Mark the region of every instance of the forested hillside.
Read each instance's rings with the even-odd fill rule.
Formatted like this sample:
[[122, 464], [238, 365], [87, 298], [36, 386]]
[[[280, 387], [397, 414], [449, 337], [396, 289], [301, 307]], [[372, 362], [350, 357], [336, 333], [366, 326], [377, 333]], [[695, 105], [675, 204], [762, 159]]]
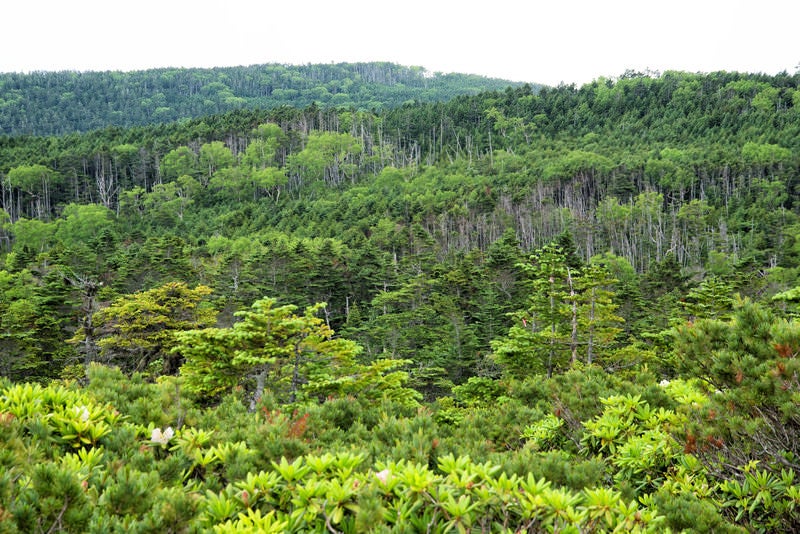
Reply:
[[447, 100], [459, 95], [499, 89], [520, 84], [473, 75], [430, 73], [421, 68], [377, 63], [312, 64], [300, 66], [273, 64], [207, 69], [157, 69], [129, 72], [60, 72], [0, 73], [0, 135], [55, 135], [87, 131], [111, 126], [128, 127], [199, 117], [238, 109], [271, 108], [281, 106], [304, 107], [313, 103], [325, 107], [377, 110], [398, 106], [406, 102], [429, 102]]
[[708, 74], [630, 74], [577, 87], [512, 87], [435, 102], [343, 108], [318, 106], [243, 109], [176, 122], [51, 136], [0, 137], [2, 204], [0, 284], [0, 526], [11, 532], [213, 531], [218, 532], [418, 532], [792, 531], [800, 529], [800, 363], [800, 240], [800, 74], [771, 76], [721, 72]]

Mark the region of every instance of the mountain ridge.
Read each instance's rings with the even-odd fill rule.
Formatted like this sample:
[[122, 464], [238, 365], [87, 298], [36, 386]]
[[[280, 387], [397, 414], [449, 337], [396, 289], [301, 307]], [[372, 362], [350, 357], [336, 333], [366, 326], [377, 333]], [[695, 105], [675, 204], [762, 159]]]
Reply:
[[445, 101], [460, 96], [524, 85], [520, 83], [470, 74], [430, 72], [419, 66], [404, 66], [388, 62], [289, 65], [270, 63], [249, 66], [202, 68], [162, 68], [132, 71], [42, 71], [27, 73], [0, 73], [0, 135], [57, 135], [101, 129], [112, 125], [125, 128], [207, 116], [237, 109], [272, 108], [283, 106], [302, 107], [314, 104], [327, 108], [375, 110], [400, 106], [404, 103]]

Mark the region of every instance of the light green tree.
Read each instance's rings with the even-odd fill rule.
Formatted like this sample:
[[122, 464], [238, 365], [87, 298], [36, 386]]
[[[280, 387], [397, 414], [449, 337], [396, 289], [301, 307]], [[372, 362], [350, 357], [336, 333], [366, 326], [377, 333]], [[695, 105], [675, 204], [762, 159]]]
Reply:
[[278, 151], [285, 151], [285, 146], [288, 138], [285, 132], [277, 124], [267, 123], [259, 126], [253, 132], [254, 139], [248, 145], [242, 157], [242, 164], [257, 169], [261, 169], [279, 164], [278, 157]]
[[[145, 194], [141, 200], [142, 208], [157, 216], [171, 218], [175, 216], [182, 221], [186, 210], [192, 204], [201, 187], [200, 183], [194, 178], [188, 175], [181, 175], [174, 181], [155, 185], [150, 193]], [[128, 200], [135, 201], [137, 197], [129, 198]]]
[[[107, 307], [101, 309], [94, 314], [92, 324], [96, 331], [97, 344], [100, 349], [100, 357], [104, 362], [118, 365], [126, 372], [149, 370], [157, 374], [176, 374], [182, 362], [179, 355], [169, 351], [176, 344], [175, 333], [204, 327], [214, 323], [216, 313], [203, 299], [211, 293], [211, 288], [200, 285], [192, 289], [182, 282], [170, 282], [154, 289], [120, 297]], [[88, 334], [82, 330], [71, 341], [80, 342]]]
[[[238, 385], [247, 386], [251, 397], [250, 407], [254, 409], [267, 389], [290, 402], [298, 401], [302, 395], [359, 394], [374, 390], [379, 394], [416, 403], [416, 395], [404, 387], [407, 376], [392, 364], [381, 361], [368, 365], [358, 364], [355, 359], [361, 349], [354, 341], [334, 337], [334, 331], [317, 315], [326, 304], [320, 303], [307, 307], [302, 314], [297, 314], [295, 305], [278, 305], [274, 298], [264, 298], [255, 302], [249, 310], [238, 312], [239, 321], [229, 328], [210, 328], [178, 333], [178, 343], [172, 351], [186, 358], [181, 373], [190, 392], [207, 401], [212, 400]], [[408, 362], [398, 361], [400, 365]]]
[[197, 172], [198, 159], [196, 154], [187, 146], [183, 146], [172, 150], [162, 157], [160, 169], [162, 178], [167, 181], [177, 179], [179, 176], [186, 175], [194, 176]]
[[330, 185], [339, 185], [346, 180], [354, 178], [356, 167], [354, 160], [355, 154], [360, 153], [362, 148], [356, 139], [351, 134], [330, 132], [312, 132], [304, 149], [298, 153], [289, 157], [288, 164], [291, 171], [302, 178], [306, 178], [314, 180], [323, 180]]
[[[41, 164], [22, 165], [9, 169], [7, 176], [7, 180], [10, 187], [17, 191], [17, 205], [24, 203], [21, 199], [23, 192], [25, 196], [25, 203], [28, 207], [27, 215], [41, 219], [48, 219], [51, 209], [51, 187], [63, 181], [63, 177], [57, 172]], [[13, 221], [24, 214], [18, 212], [10, 214]], [[9, 206], [14, 206], [13, 202]]]
[[230, 149], [221, 141], [212, 141], [214, 142], [204, 144], [200, 147], [199, 158], [199, 164], [202, 169], [203, 180], [206, 184], [218, 169], [232, 166], [234, 162], [234, 156]]

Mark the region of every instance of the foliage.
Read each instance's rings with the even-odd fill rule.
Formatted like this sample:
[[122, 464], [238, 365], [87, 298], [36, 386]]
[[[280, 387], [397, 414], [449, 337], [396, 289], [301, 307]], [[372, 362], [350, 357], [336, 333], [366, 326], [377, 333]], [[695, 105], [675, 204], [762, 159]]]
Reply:
[[[797, 530], [798, 414], [798, 162], [798, 75], [648, 73], [536, 91], [528, 85], [430, 103], [337, 105], [366, 78], [437, 85], [442, 78], [386, 66], [332, 67], [304, 67], [315, 100], [333, 105], [234, 111], [166, 124], [47, 137], [0, 137], [0, 529], [10, 531], [342, 531], [691, 530], [721, 532]], [[154, 88], [185, 84], [199, 112], [218, 99], [233, 107], [244, 106], [235, 84], [263, 87], [258, 80], [197, 78], [199, 71], [164, 70]], [[143, 105], [157, 122], [170, 115], [166, 91]], [[327, 75], [347, 70], [363, 79], [337, 80]]]
[[175, 343], [175, 333], [207, 325], [214, 320], [215, 312], [209, 306], [203, 306], [202, 299], [211, 293], [211, 289], [201, 285], [192, 290], [184, 283], [168, 283], [154, 289], [119, 298], [110, 305], [95, 313], [93, 323], [100, 333], [97, 343], [101, 349], [101, 357], [104, 362], [117, 364], [127, 371], [149, 371], [158, 374], [176, 374], [181, 363], [170, 352]]
[[[113, 126], [129, 127], [190, 117], [200, 117], [243, 108], [304, 107], [313, 103], [333, 107], [368, 109], [398, 106], [409, 101], [443, 101], [461, 94], [473, 94], [483, 90], [500, 89], [517, 83], [472, 75], [429, 73], [420, 67], [409, 67], [388, 63], [372, 62], [304, 65], [296, 66], [274, 64], [208, 69], [154, 69], [130, 72], [63, 72], [7, 73], [0, 75], [0, 98], [3, 103], [0, 134], [61, 134]], [[20, 112], [27, 109], [40, 111], [35, 114]]]
[[526, 309], [515, 314], [516, 324], [512, 326], [506, 339], [493, 340], [492, 344], [496, 360], [505, 366], [514, 377], [521, 378], [532, 372], [545, 372], [550, 376], [556, 370], [577, 362], [580, 356], [590, 365], [599, 352], [610, 347], [620, 330], [616, 325], [624, 320], [613, 313], [617, 307], [612, 301], [613, 293], [606, 288], [617, 282], [609, 277], [606, 269], [599, 265], [586, 266], [570, 265], [569, 255], [554, 243], [536, 251], [531, 257], [530, 263], [523, 266], [531, 278], [529, 303]]
[[377, 361], [370, 365], [357, 364], [356, 357], [360, 349], [356, 343], [346, 339], [333, 337], [334, 333], [317, 314], [326, 305], [322, 303], [307, 307], [302, 316], [295, 314], [296, 307], [292, 305], [277, 306], [274, 299], [266, 298], [254, 302], [250, 311], [237, 313], [243, 319], [227, 329], [213, 328], [177, 333], [178, 342], [173, 351], [187, 358], [181, 371], [190, 392], [203, 398], [210, 399], [230, 391], [235, 386], [253, 380], [251, 409], [255, 408], [267, 388], [275, 395], [292, 403], [301, 398], [323, 398], [327, 396], [361, 394], [374, 398], [386, 397], [409, 404], [415, 404], [417, 395], [404, 386], [408, 376], [395, 368], [408, 362]]
[[[798, 490], [791, 469], [776, 473], [749, 464], [742, 467], [744, 479], [721, 479], [675, 440], [694, 412], [714, 400], [698, 382], [671, 381], [656, 386], [675, 408], [654, 408], [639, 395], [618, 395], [602, 399], [603, 411], [583, 424], [582, 450], [576, 456], [558, 449], [564, 418], [551, 414], [526, 426], [527, 445], [491, 454], [493, 459], [473, 460], [469, 454], [434, 453], [448, 441], [447, 429], [431, 427], [431, 414], [351, 399], [340, 405], [337, 400], [307, 406], [308, 412], [289, 415], [267, 408], [254, 413], [221, 404], [186, 427], [130, 420], [111, 406], [94, 402], [91, 391], [61, 386], [7, 386], [2, 391], [0, 434], [3, 446], [4, 527], [21, 530], [90, 531], [163, 529], [233, 531], [303, 531], [333, 528], [342, 532], [357, 532], [365, 528], [430, 528], [437, 531], [514, 528], [647, 531], [681, 528], [734, 532], [736, 522], [764, 531], [793, 528]], [[359, 403], [360, 418], [341, 424], [348, 432], [330, 434], [332, 419], [320, 426], [322, 415]], [[113, 382], [103, 378], [103, 367], [92, 366], [93, 392], [130, 387], [129, 379], [118, 374]], [[153, 401], [160, 385], [140, 385], [140, 392]], [[359, 426], [372, 424], [372, 441], [364, 442]], [[263, 456], [267, 448], [283, 444], [284, 454]], [[301, 443], [300, 454], [285, 455], [291, 442]], [[517, 475], [517, 462], [540, 464]], [[408, 453], [428, 441], [426, 457]], [[485, 407], [491, 418], [510, 408]], [[44, 445], [46, 435], [61, 445], [55, 448]], [[600, 466], [611, 478], [590, 474]], [[695, 510], [694, 522], [687, 522], [686, 509]], [[36, 469], [27, 469], [30, 457], [38, 458]], [[312, 451], [312, 440], [324, 440]]]

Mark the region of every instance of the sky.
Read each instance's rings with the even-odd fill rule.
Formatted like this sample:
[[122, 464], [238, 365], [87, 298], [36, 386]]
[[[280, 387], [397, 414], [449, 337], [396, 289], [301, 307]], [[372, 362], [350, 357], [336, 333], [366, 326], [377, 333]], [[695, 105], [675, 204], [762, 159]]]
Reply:
[[0, 72], [119, 70], [125, 71], [165, 67], [212, 67], [271, 63], [292, 64], [385, 61], [423, 67], [432, 72], [459, 72], [549, 85], [586, 83], [601, 77], [616, 78], [628, 70], [707, 72], [722, 70], [773, 74], [783, 71], [793, 73], [800, 69], [800, 40], [796, 26], [800, 20], [800, 3], [795, 0], [724, 1], [710, 0], [410, 0], [387, 2], [380, 0], [230, 0], [215, 2], [196, 0], [5, 0], [0, 7]]

